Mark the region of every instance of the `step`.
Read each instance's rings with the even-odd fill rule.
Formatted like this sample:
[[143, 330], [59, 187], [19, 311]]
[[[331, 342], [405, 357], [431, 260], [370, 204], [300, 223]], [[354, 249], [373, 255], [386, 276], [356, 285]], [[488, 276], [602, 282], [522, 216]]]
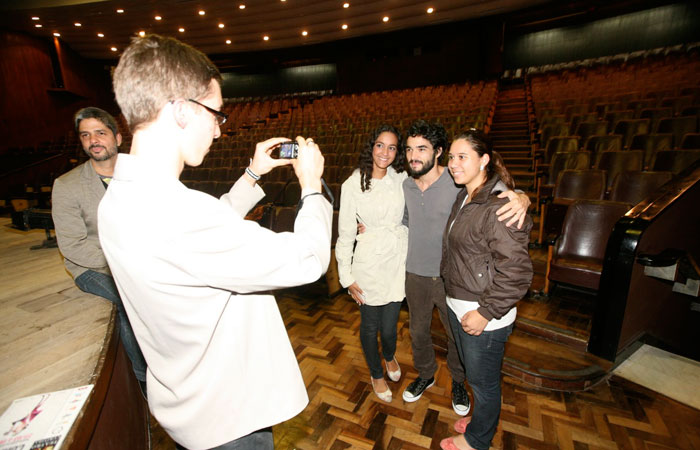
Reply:
[[496, 106], [495, 113], [497, 114], [501, 112], [527, 112], [527, 106], [524, 104], [517, 103], [519, 104], [512, 103], [514, 104], [501, 104], [497, 103]]
[[504, 374], [514, 377], [534, 386], [555, 390], [576, 391], [585, 390], [603, 379], [612, 368], [612, 363], [587, 352], [575, 349], [562, 343], [548, 341], [538, 336], [525, 332], [525, 328], [520, 322], [516, 322], [516, 326], [507, 343], [502, 370]]
[[525, 119], [520, 121], [514, 121], [492, 122], [492, 128], [495, 131], [508, 131], [512, 132], [514, 130], [524, 133], [524, 130], [529, 130], [528, 123]]
[[531, 146], [522, 144], [518, 145], [494, 145], [494, 150], [498, 151], [502, 155], [506, 154], [510, 156], [519, 158], [528, 157], [528, 158], [532, 156], [530, 150]]
[[490, 133], [489, 135], [495, 144], [501, 143], [505, 141], [510, 142], [517, 142], [523, 145], [530, 143], [529, 135], [523, 134], [518, 134], [511, 132], [509, 133], [502, 133], [496, 134]]
[[532, 169], [532, 159], [528, 158], [514, 158], [510, 157], [510, 158], [503, 157], [504, 163], [507, 169], [515, 171], [515, 170], [520, 171], [528, 171]]
[[494, 129], [492, 128], [489, 134], [492, 138], [496, 137], [501, 138], [526, 139], [530, 140], [530, 135], [529, 131], [525, 131], [524, 128], [519, 130], [507, 129]]
[[518, 151], [502, 150], [498, 149], [499, 154], [505, 159], [508, 158], [527, 158], [531, 159], [528, 152]]

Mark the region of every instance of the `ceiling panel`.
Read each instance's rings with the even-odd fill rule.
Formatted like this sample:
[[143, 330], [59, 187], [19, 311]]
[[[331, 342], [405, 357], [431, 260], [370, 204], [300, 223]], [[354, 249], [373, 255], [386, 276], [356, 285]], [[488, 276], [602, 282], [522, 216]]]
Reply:
[[[98, 59], [115, 59], [139, 31], [174, 36], [209, 54], [217, 54], [285, 48], [328, 42], [343, 39], [463, 20], [510, 12], [546, 2], [543, 0], [466, 0], [462, 1], [438, 0], [433, 1], [419, 0], [271, 0], [182, 0], [178, 1], [146, 0], [96, 1], [85, 0], [6, 0], [0, 3], [0, 27], [46, 37], [58, 32], [62, 40], [84, 57]], [[432, 6], [433, 13], [426, 12]], [[343, 3], [350, 3], [345, 9]], [[340, 28], [347, 23], [347, 29]]]

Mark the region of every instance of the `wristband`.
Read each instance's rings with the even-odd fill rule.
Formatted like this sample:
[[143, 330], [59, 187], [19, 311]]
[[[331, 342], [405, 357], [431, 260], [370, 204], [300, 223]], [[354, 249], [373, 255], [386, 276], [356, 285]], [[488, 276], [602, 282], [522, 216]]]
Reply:
[[251, 167], [247, 167], [245, 170], [246, 175], [247, 174], [256, 181], [260, 180], [261, 177], [253, 172], [250, 168]]
[[320, 192], [313, 192], [308, 194], [307, 194], [302, 197], [301, 198], [298, 204], [296, 209], [297, 213], [302, 207], [306, 198], [311, 196], [318, 195], [324, 195]]

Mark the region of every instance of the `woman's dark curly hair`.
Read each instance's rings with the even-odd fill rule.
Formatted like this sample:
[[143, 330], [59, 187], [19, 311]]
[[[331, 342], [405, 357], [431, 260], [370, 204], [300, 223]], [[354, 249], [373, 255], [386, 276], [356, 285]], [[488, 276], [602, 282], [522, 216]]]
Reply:
[[380, 134], [384, 132], [389, 132], [395, 135], [397, 139], [397, 150], [395, 158], [391, 165], [398, 174], [405, 169], [405, 153], [403, 149], [401, 132], [392, 125], [384, 124], [377, 127], [372, 133], [369, 139], [361, 151], [358, 160], [358, 166], [361, 176], [361, 188], [363, 192], [370, 189], [373, 169], [373, 148]]

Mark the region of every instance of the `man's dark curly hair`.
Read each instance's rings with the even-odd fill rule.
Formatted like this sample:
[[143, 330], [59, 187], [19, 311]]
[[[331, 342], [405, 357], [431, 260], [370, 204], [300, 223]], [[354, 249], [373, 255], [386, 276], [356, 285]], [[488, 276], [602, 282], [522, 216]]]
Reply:
[[429, 123], [421, 119], [413, 123], [409, 129], [406, 138], [419, 136], [429, 141], [435, 150], [441, 148], [444, 155], [448, 148], [448, 139], [446, 129], [439, 123]]
[[378, 126], [373, 132], [361, 151], [358, 160], [358, 166], [361, 176], [361, 188], [363, 192], [370, 189], [373, 167], [373, 158], [372, 154], [374, 145], [380, 134], [384, 132], [389, 132], [394, 134], [397, 138], [397, 150], [395, 159], [391, 165], [398, 174], [405, 169], [405, 155], [402, 144], [402, 136], [398, 129], [393, 126], [386, 124]]

